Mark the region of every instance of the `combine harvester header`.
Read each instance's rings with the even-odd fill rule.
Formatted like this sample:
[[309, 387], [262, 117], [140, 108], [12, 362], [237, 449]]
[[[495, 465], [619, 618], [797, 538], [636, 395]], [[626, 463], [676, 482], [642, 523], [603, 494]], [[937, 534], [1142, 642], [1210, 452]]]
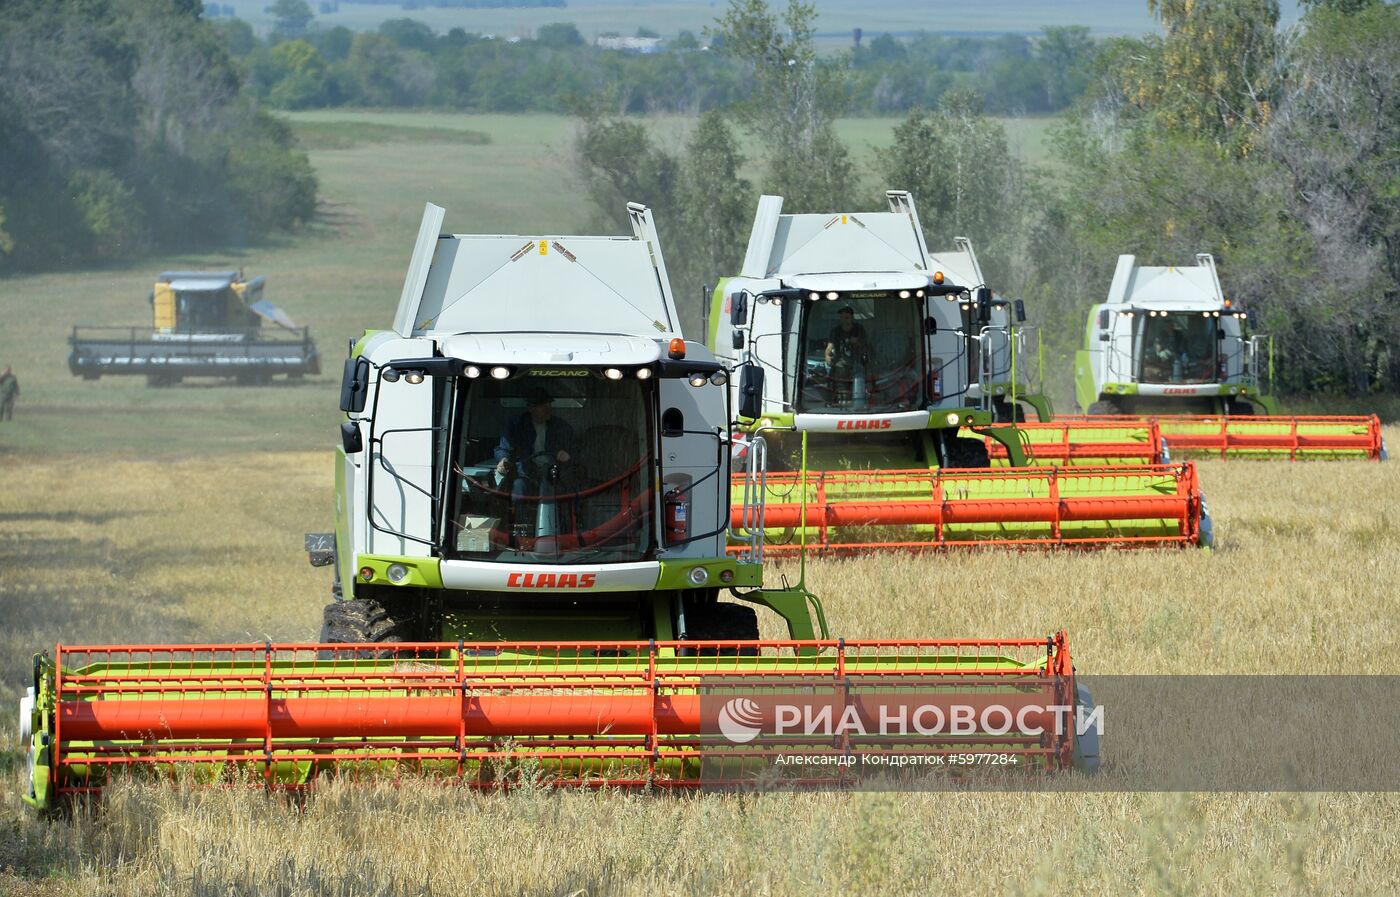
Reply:
[[[310, 560], [335, 572], [321, 637], [315, 644], [62, 646], [35, 660], [33, 684], [20, 710], [32, 806], [48, 809], [68, 796], [100, 793], [118, 770], [141, 770], [206, 782], [302, 789], [330, 771], [353, 776], [433, 775], [481, 786], [507, 786], [531, 768], [556, 783], [587, 786], [734, 787], [771, 777], [778, 751], [946, 755], [992, 750], [1038, 770], [1096, 769], [1097, 744], [1069, 727], [1045, 727], [1045, 712], [974, 730], [874, 740], [794, 737], [749, 712], [780, 690], [833, 709], [868, 714], [867, 696], [976, 704], [994, 697], [1016, 710], [1030, 703], [1072, 711], [1089, 699], [1076, 684], [1065, 638], [862, 642], [831, 638], [820, 601], [803, 584], [763, 585], [763, 526], [730, 530], [732, 504], [744, 523], [763, 520], [765, 442], [756, 438], [735, 484], [727, 368], [682, 336], [649, 209], [630, 204], [628, 237], [442, 234], [443, 209], [425, 210], [392, 330], [368, 332], [353, 346], [343, 374], [334, 533], [308, 534]], [[787, 641], [761, 641], [756, 609], [774, 611], [788, 631]], [[717, 711], [735, 700], [747, 727], [736, 740]]]
[[[414, 775], [452, 780], [477, 788], [505, 788], [534, 773], [559, 786], [672, 789], [753, 787], [755, 777], [774, 773], [773, 757], [800, 753], [932, 757], [989, 753], [1014, 760], [1009, 769], [1018, 775], [1097, 767], [1097, 740], [1070, 720], [1090, 699], [1076, 684], [1067, 643], [1062, 634], [1048, 638], [941, 641], [431, 643], [357, 646], [316, 644], [60, 647], [35, 665], [35, 684], [22, 706], [21, 736], [29, 747], [29, 805], [47, 811], [70, 797], [99, 794], [116, 774], [142, 772], [185, 782], [301, 790], [329, 774], [383, 779]], [[831, 737], [782, 732], [772, 717], [756, 711], [751, 732], [735, 736], [721, 714], [736, 699], [755, 707], [779, 692], [840, 720], [850, 710], [867, 723], [868, 735], [848, 734], [835, 752]], [[907, 699], [951, 717], [953, 707], [1006, 707], [1012, 714], [1009, 729], [992, 713], [969, 730], [876, 736], [879, 710]], [[815, 764], [783, 779], [786, 785], [833, 785], [842, 781]]]
[[[804, 540], [813, 551], [839, 553], [892, 548], [920, 549], [993, 544], [1052, 547], [1207, 545], [1211, 531], [1193, 468], [1160, 466], [1167, 460], [1155, 425], [1137, 422], [1074, 427], [1053, 423], [1017, 424], [1023, 399], [1045, 414], [1049, 404], [1021, 395], [1024, 311], [1020, 303], [1001, 300], [986, 286], [972, 243], [959, 237], [951, 251], [933, 253], [927, 249], [913, 198], [908, 192], [888, 191], [888, 211], [784, 215], [781, 196], [760, 198], [741, 276], [719, 281], [710, 310], [709, 335], [716, 356], [743, 373], [732, 385], [741, 428], [764, 435], [774, 470], [765, 481], [767, 544], [772, 552], [795, 551]], [[1071, 464], [1087, 466], [1073, 474], [1054, 467]]]
[[1154, 422], [1173, 457], [1189, 457], [1383, 460], [1387, 456], [1377, 416], [1282, 416], [1272, 395], [1274, 361], [1271, 337], [1247, 332], [1254, 318], [1224, 296], [1212, 255], [1198, 253], [1195, 266], [1140, 267], [1132, 255], [1120, 255], [1106, 302], [1091, 308], [1085, 332], [1085, 346], [1076, 354], [1076, 400], [1089, 416], [1056, 419], [1073, 429], [1083, 425], [1143, 426]]

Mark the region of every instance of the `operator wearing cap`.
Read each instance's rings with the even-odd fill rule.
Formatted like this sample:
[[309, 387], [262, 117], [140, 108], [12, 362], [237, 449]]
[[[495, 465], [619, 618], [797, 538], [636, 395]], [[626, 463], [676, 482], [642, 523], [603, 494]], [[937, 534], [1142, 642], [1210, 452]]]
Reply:
[[824, 358], [834, 386], [835, 399], [838, 403], [851, 400], [853, 392], [855, 366], [866, 362], [868, 347], [866, 333], [862, 325], [854, 321], [854, 310], [849, 304], [841, 308], [838, 313], [838, 323], [830, 332], [825, 349]]
[[555, 463], [568, 463], [572, 457], [569, 450], [574, 444], [573, 428], [565, 421], [553, 415], [551, 396], [543, 388], [535, 387], [526, 396], [527, 411], [517, 417], [509, 424], [494, 453], [497, 463], [496, 472], [504, 478], [510, 471], [513, 460], [519, 478], [536, 476]]

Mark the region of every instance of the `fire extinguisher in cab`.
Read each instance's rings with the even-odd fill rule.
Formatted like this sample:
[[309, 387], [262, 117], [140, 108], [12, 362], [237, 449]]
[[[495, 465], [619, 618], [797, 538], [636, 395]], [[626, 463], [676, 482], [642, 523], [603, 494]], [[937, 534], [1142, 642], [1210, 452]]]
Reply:
[[684, 542], [689, 534], [689, 503], [682, 488], [677, 487], [665, 492], [663, 504], [663, 513], [665, 540], [668, 545]]

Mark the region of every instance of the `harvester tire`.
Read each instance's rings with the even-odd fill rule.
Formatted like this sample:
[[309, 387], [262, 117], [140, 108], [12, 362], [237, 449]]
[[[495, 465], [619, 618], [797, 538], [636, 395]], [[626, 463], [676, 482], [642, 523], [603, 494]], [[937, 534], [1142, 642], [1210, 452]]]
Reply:
[[[325, 643], [397, 643], [412, 640], [412, 621], [406, 616], [393, 613], [393, 609], [374, 599], [362, 598], [332, 602], [324, 608], [320, 642]], [[373, 651], [365, 656], [381, 656]]]
[[[732, 640], [755, 641], [759, 638], [759, 626], [756, 611], [751, 607], [727, 602], [711, 601], [700, 601], [692, 603], [687, 602], [686, 616], [687, 636], [690, 641], [725, 641]], [[757, 649], [714, 649], [697, 650], [697, 655], [720, 656], [757, 655]]]
[[984, 440], [961, 437], [956, 437], [948, 440], [945, 455], [945, 467], [949, 469], [968, 469], [989, 468], [991, 464], [989, 452]]
[[993, 403], [993, 418], [995, 422], [1025, 422], [1027, 418], [1024, 408], [1018, 403], [1014, 404], [1004, 399], [995, 399]]
[[1231, 399], [1225, 404], [1225, 412], [1226, 416], [1251, 416], [1255, 414], [1255, 409], [1253, 405], [1247, 402]]

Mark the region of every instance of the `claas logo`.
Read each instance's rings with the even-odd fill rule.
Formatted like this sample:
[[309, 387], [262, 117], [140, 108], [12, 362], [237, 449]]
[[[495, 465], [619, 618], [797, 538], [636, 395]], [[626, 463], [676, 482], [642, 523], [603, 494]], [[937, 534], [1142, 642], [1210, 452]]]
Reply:
[[572, 588], [593, 588], [596, 582], [596, 573], [532, 573], [514, 572], [509, 574], [507, 584], [509, 588], [567, 589]]
[[889, 419], [856, 419], [852, 420], [838, 420], [836, 430], [882, 430], [891, 428], [893, 422]]

